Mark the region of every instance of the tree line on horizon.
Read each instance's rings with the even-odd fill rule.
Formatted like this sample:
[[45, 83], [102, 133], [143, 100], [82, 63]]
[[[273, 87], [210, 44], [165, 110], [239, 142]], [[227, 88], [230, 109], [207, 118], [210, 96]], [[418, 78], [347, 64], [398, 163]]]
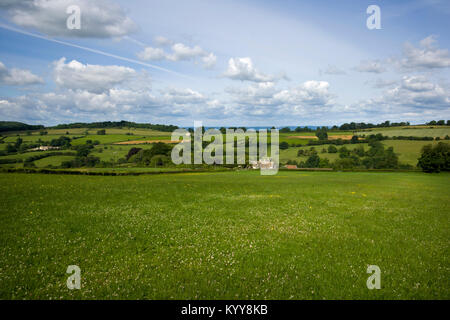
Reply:
[[[22, 131], [41, 130], [46, 128], [51, 129], [66, 129], [89, 128], [133, 128], [148, 129], [165, 132], [171, 132], [179, 128], [178, 126], [161, 124], [139, 123], [121, 120], [122, 121], [112, 121], [92, 122], [88, 123], [80, 122], [64, 124], [59, 124], [55, 126], [33, 125], [15, 121], [0, 121], [0, 132], [15, 131]], [[345, 123], [339, 126], [335, 125], [331, 127], [323, 126], [319, 126], [314, 129], [307, 126], [302, 127], [298, 126], [293, 130], [289, 127], [280, 128], [280, 133], [297, 132], [336, 131], [336, 130], [351, 131], [365, 129], [391, 127], [410, 126], [410, 122], [394, 122], [386, 121], [378, 124], [360, 122], [360, 123], [355, 122]], [[435, 125], [439, 126], [444, 125], [450, 126], [450, 120], [431, 120], [433, 121], [426, 122], [425, 125]], [[226, 127], [232, 129], [241, 129], [246, 130], [246, 127]], [[225, 127], [221, 127], [219, 130], [225, 133]]]

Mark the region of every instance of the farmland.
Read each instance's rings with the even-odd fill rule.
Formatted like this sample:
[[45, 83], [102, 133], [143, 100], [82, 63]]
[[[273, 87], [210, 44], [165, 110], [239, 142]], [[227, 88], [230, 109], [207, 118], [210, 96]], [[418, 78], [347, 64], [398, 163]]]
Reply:
[[[256, 172], [224, 172], [130, 177], [97, 177], [54, 175], [0, 174], [0, 221], [0, 299], [89, 299], [93, 298], [192, 299], [428, 299], [450, 299], [449, 228], [449, 174], [399, 173], [280, 172], [277, 176], [261, 176]], [[79, 265], [82, 271], [82, 290], [69, 291], [66, 287], [66, 267], [73, 264]], [[366, 269], [372, 263], [382, 269], [382, 290], [368, 290]]]
[[[152, 144], [141, 144], [140, 141], [168, 141], [172, 138], [170, 133], [147, 129], [125, 128], [107, 128], [104, 135], [98, 135], [99, 128], [78, 128], [74, 129], [46, 129], [46, 135], [40, 135], [41, 131], [17, 132], [4, 133], [3, 141], [0, 145], [0, 151], [5, 151], [8, 144], [14, 144], [19, 137], [26, 143], [30, 144], [48, 141], [64, 136], [71, 139], [71, 145], [75, 147], [83, 145], [90, 141], [99, 144], [92, 150], [91, 155], [97, 157], [102, 161], [111, 163], [111, 166], [117, 167], [114, 163], [125, 157], [130, 149], [134, 147], [145, 149], [151, 148]], [[308, 156], [297, 155], [299, 150], [308, 150], [311, 146], [306, 146], [310, 140], [317, 140], [314, 132], [280, 132], [280, 143], [288, 143], [291, 147], [280, 151], [280, 160], [283, 165], [288, 161], [306, 161]], [[409, 135], [417, 137], [441, 137], [441, 139], [450, 134], [450, 126], [433, 127], [425, 126], [409, 126], [407, 127], [377, 128], [357, 132], [357, 134], [364, 135], [381, 133], [388, 137]], [[385, 140], [381, 143], [386, 147], [392, 146], [399, 159], [400, 163], [415, 167], [423, 146], [429, 144], [436, 144], [436, 141]], [[19, 168], [23, 167], [23, 161], [32, 156], [50, 153], [50, 151], [31, 152], [27, 151], [10, 154], [3, 154], [0, 159], [18, 160], [18, 163], [9, 163], [0, 165], [0, 167], [12, 167]], [[62, 162], [72, 159], [67, 155], [55, 155], [35, 162], [35, 166], [40, 167], [59, 167]], [[339, 154], [335, 153], [321, 152], [327, 145], [314, 146], [320, 158], [327, 159], [332, 162], [339, 158]], [[329, 135], [331, 140], [341, 137], [345, 140], [352, 135], [353, 131], [330, 131]], [[353, 150], [357, 145], [347, 144], [346, 149]], [[363, 142], [363, 147], [368, 151], [368, 145]], [[134, 165], [121, 164], [121, 166], [134, 167]], [[133, 141], [137, 141], [136, 144], [128, 144]]]

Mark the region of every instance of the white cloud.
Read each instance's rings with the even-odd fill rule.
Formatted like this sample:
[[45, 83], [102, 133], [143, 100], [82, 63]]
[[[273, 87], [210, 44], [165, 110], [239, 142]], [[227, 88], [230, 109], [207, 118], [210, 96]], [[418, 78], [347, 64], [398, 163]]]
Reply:
[[155, 42], [158, 46], [167, 46], [172, 44], [173, 42], [169, 39], [165, 38], [167, 37], [160, 36], [158, 36], [154, 38]]
[[216, 55], [212, 54], [214, 53], [209, 53], [208, 55], [203, 57], [203, 59], [202, 57], [203, 67], [207, 69], [211, 69], [216, 65], [217, 59]]
[[30, 70], [17, 69], [15, 68], [9, 69], [0, 61], [0, 84], [7, 85], [12, 85], [17, 86], [26, 85], [39, 84], [44, 83], [42, 78], [34, 74]]
[[448, 49], [439, 49], [436, 44], [436, 36], [431, 35], [426, 38], [420, 41], [419, 47], [415, 47], [409, 43], [404, 44], [403, 57], [398, 61], [397, 61], [400, 67], [405, 70], [422, 69], [429, 69], [446, 68], [450, 67], [450, 57]]
[[65, 58], [62, 58], [55, 62], [54, 63], [54, 81], [61, 87], [74, 90], [84, 90], [95, 93], [99, 93], [107, 91], [117, 85], [121, 84], [138, 75], [134, 69], [126, 67], [113, 65], [107, 66], [83, 64], [75, 60], [67, 63]]
[[185, 45], [181, 43], [177, 43], [173, 45], [172, 44], [171, 50], [172, 48], [172, 53], [168, 55], [167, 54], [167, 59], [173, 61], [190, 60], [194, 58], [204, 56], [207, 54], [202, 48], [198, 46], [190, 47]]
[[[20, 26], [29, 28], [33, 28], [45, 34], [52, 36], [79, 37], [107, 38], [110, 37], [121, 37], [131, 33], [137, 30], [136, 24], [128, 17], [120, 6], [112, 2], [103, 0], [90, 1], [88, 0], [37, 0], [31, 1], [23, 0], [11, 1], [1, 2], [0, 8], [8, 10], [8, 16], [11, 21]], [[71, 30], [67, 28], [66, 21], [69, 16], [65, 10], [71, 5], [78, 5], [81, 10], [81, 29]]]
[[337, 67], [338, 66], [332, 65], [328, 65], [326, 69], [322, 70], [319, 70], [319, 74], [334, 75], [345, 75], [346, 73], [346, 71]]
[[257, 82], [272, 82], [285, 77], [284, 75], [279, 76], [267, 75], [257, 70], [254, 66], [251, 58], [247, 57], [240, 58], [230, 58], [228, 63], [228, 67], [223, 76], [227, 77], [234, 80], [248, 81]]
[[382, 73], [386, 71], [385, 67], [382, 64], [379, 60], [371, 60], [373, 61], [367, 60], [365, 60], [360, 62], [360, 64], [356, 67], [354, 69], [359, 72], [379, 73]]
[[333, 96], [329, 91], [330, 86], [328, 82], [324, 81], [318, 81], [310, 80], [312, 81], [307, 81], [295, 88], [287, 90], [284, 90], [274, 95], [275, 99], [285, 104], [295, 105], [312, 106], [322, 106], [331, 105]]
[[372, 87], [379, 89], [393, 86], [394, 85], [398, 82], [394, 80], [388, 80], [379, 78], [375, 80], [369, 80], [364, 83], [372, 85]]
[[410, 91], [419, 92], [429, 91], [434, 89], [435, 85], [429, 82], [428, 81], [424, 76], [404, 76], [402, 80], [402, 88], [403, 88]]
[[138, 53], [137, 55], [139, 59], [146, 61], [152, 60], [153, 61], [163, 60], [167, 58], [165, 53], [163, 49], [160, 48], [146, 47], [143, 51]]
[[200, 93], [196, 91], [189, 88], [182, 89], [174, 88], [170, 88], [161, 91], [161, 96], [164, 101], [169, 104], [175, 103], [176, 104], [193, 104], [204, 103], [207, 99]]
[[[137, 54], [138, 58], [144, 61], [150, 61], [148, 60], [156, 61], [160, 60], [177, 61], [196, 61], [200, 58], [203, 63], [203, 67], [207, 69], [213, 68], [216, 64], [217, 58], [213, 53], [209, 53], [197, 45], [192, 47], [190, 47], [182, 43], [176, 43], [171, 46], [171, 52], [166, 52], [161, 48], [149, 47], [143, 48], [145, 49]], [[172, 42], [165, 38], [160, 37], [155, 40], [158, 45], [166, 45]]]

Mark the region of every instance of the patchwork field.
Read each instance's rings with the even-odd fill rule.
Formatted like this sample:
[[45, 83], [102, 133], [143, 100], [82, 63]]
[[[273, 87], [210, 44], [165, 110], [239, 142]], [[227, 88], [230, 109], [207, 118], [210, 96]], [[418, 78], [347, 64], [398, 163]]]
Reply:
[[[230, 172], [226, 173], [190, 173], [170, 175], [112, 177], [24, 174], [0, 174], [0, 299], [80, 299], [84, 298], [201, 299], [342, 299], [450, 299], [450, 275], [449, 249], [450, 174], [397, 173], [281, 172], [275, 176], [262, 176], [257, 172]], [[81, 268], [82, 289], [71, 291], [66, 288], [67, 266], [74, 264]], [[381, 290], [367, 290], [367, 265], [378, 265], [381, 269]]]

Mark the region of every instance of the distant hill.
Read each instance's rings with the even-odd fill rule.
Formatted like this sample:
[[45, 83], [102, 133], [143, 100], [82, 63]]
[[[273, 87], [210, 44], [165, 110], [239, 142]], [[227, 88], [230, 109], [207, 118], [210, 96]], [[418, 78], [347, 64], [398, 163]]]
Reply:
[[35, 130], [44, 129], [44, 125], [29, 125], [24, 123], [11, 121], [0, 121], [0, 132], [15, 131]]

